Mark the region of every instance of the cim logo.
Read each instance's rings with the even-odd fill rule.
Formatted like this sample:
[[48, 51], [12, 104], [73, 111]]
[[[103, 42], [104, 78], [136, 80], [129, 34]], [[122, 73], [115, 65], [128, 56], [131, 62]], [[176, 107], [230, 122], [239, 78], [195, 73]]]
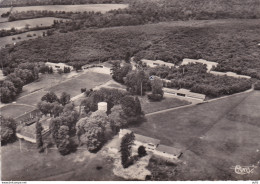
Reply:
[[258, 167], [253, 165], [251, 166], [243, 166], [237, 165], [230, 168], [233, 169], [234, 169], [235, 173], [240, 175], [251, 174], [253, 173], [255, 168], [256, 168]]

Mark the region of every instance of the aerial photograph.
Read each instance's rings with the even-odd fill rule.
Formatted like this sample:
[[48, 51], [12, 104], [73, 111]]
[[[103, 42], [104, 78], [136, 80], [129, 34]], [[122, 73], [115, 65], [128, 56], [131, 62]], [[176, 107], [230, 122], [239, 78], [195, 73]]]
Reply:
[[0, 181], [5, 184], [15, 181], [25, 184], [30, 182], [81, 181], [106, 181], [110, 182], [149, 181], [167, 181], [176, 182], [193, 181], [246, 182], [250, 184], [260, 184], [260, 0], [0, 0], [0, 122], [1, 126]]

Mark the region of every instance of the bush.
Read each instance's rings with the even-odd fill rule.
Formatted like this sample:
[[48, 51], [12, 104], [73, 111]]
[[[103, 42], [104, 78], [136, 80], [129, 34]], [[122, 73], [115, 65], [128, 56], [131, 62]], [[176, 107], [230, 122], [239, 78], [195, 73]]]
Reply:
[[138, 155], [139, 157], [143, 157], [147, 155], [147, 153], [144, 146], [140, 146], [138, 149]]
[[256, 90], [260, 90], [260, 81], [259, 81], [255, 83], [254, 88]]
[[34, 36], [36, 36], [35, 32], [33, 35]]
[[33, 36], [29, 33], [28, 35], [27, 33], [27, 37], [31, 37]]
[[147, 96], [149, 100], [154, 101], [158, 101], [162, 100], [163, 96], [164, 95], [158, 94], [150, 94]]
[[18, 35], [17, 39], [21, 39], [20, 35], [19, 37]]
[[16, 139], [16, 123], [13, 119], [9, 118], [4, 118], [2, 115], [1, 118], [1, 145], [5, 145], [5, 144], [14, 142]]
[[86, 92], [86, 88], [81, 88], [81, 93], [82, 93]]
[[12, 40], [16, 40], [15, 36], [14, 38], [13, 36]]

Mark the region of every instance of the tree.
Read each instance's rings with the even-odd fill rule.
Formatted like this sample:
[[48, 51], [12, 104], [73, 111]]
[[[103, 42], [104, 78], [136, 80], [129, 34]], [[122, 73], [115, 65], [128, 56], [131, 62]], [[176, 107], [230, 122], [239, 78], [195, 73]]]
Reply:
[[86, 145], [88, 150], [91, 152], [95, 152], [99, 150], [106, 141], [110, 138], [111, 138], [112, 133], [110, 120], [109, 119], [105, 113], [101, 111], [97, 111], [97, 112], [92, 113], [90, 117], [87, 117], [82, 119], [76, 124], [77, 134], [79, 138], [81, 143]]
[[6, 103], [10, 102], [15, 99], [15, 98], [17, 94], [17, 90], [14, 85], [13, 82], [9, 81], [10, 80], [6, 80], [2, 83], [2, 87], [0, 88], [1, 96], [1, 102]]
[[48, 93], [44, 95], [41, 99], [43, 101], [50, 102], [48, 103], [58, 102], [59, 100], [57, 96], [54, 92], [48, 92]]
[[42, 101], [37, 104], [37, 108], [45, 115], [50, 114], [52, 114], [53, 104], [54, 103], [50, 103], [45, 101]]
[[124, 113], [123, 114], [125, 119], [126, 119], [128, 123], [133, 123], [138, 122], [141, 118], [143, 114], [142, 111], [140, 102], [138, 98], [134, 98], [133, 96], [126, 96], [122, 98], [121, 102], [121, 106]]
[[37, 147], [39, 150], [39, 152], [43, 152], [43, 147], [42, 132], [43, 129], [41, 123], [37, 121], [36, 124], [36, 141]]
[[125, 84], [127, 87], [127, 91], [134, 95], [140, 95], [142, 96], [145, 92], [150, 90], [150, 83], [149, 76], [142, 70], [138, 71], [136, 70], [127, 74], [125, 80]]
[[60, 99], [59, 100], [60, 103], [64, 106], [70, 102], [70, 95], [65, 92], [64, 91], [61, 95]]
[[69, 127], [67, 126], [62, 125], [62, 127], [61, 125], [58, 131], [58, 139], [57, 143], [58, 151], [62, 154], [60, 155], [65, 155], [69, 154], [71, 150], [70, 148], [71, 148], [69, 133]]
[[116, 105], [111, 109], [111, 113], [109, 115], [110, 120], [115, 130], [113, 131], [117, 132], [122, 128], [126, 126], [127, 124], [127, 118], [126, 120], [124, 112], [123, 110], [121, 106], [122, 105]]
[[146, 150], [144, 146], [139, 146], [138, 151], [138, 156], [141, 157], [148, 155], [147, 154]]
[[51, 114], [55, 117], [58, 117], [63, 111], [63, 106], [62, 106], [57, 102], [55, 102], [51, 104], [53, 105], [53, 106], [51, 110]]
[[131, 134], [127, 133], [127, 134], [123, 136], [121, 143], [120, 149], [121, 155], [121, 162], [124, 168], [125, 168], [129, 167], [131, 163], [128, 162], [131, 155], [131, 148], [134, 142], [135, 137], [133, 132], [129, 133]]
[[114, 62], [111, 69], [112, 73], [112, 78], [116, 81], [120, 83], [124, 83], [124, 79], [128, 73], [132, 70], [132, 68], [131, 64], [125, 64], [121, 67], [120, 61], [116, 62]]
[[22, 89], [24, 84], [21, 78], [20, 78], [15, 75], [15, 73], [12, 73], [7, 76], [7, 80], [11, 81], [14, 85], [14, 86], [17, 90], [17, 94], [18, 93], [22, 92]]
[[156, 78], [154, 80], [153, 79], [151, 83], [152, 89], [152, 94], [148, 95], [148, 99], [155, 101], [160, 101], [163, 97], [164, 91], [163, 93], [162, 87], [163, 89], [163, 83], [160, 79]]
[[16, 123], [14, 119], [10, 118], [6, 118], [2, 116], [0, 118], [1, 122], [0, 120], [1, 126], [1, 145], [7, 145], [5, 144], [10, 143], [16, 140]]

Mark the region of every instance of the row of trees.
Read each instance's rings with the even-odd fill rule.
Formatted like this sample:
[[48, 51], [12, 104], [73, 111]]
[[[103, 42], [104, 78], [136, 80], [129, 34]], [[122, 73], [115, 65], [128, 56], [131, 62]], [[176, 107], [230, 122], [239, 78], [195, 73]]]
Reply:
[[42, 1], [34, 0], [24, 0], [22, 1], [18, 0], [14, 0], [10, 2], [9, 0], [3, 0], [1, 3], [1, 7], [6, 7], [15, 6], [13, 7], [20, 6], [32, 6], [49, 5], [68, 5], [85, 4], [98, 4], [115, 3], [122, 3], [126, 0], [61, 0], [40, 0]]
[[42, 63], [21, 63], [15, 69], [11, 68], [7, 68], [4, 70], [4, 74], [8, 74], [6, 78], [0, 86], [1, 94], [1, 102], [4, 103], [8, 103], [14, 100], [22, 91], [23, 86], [34, 81], [39, 79], [39, 73], [45, 73], [47, 70], [50, 74], [53, 70], [46, 66]]
[[[54, 92], [49, 92], [41, 98], [41, 102], [38, 103], [38, 108], [44, 115], [48, 115], [52, 116], [49, 129], [50, 129], [53, 141], [57, 147], [59, 152], [63, 155], [68, 154], [75, 149], [75, 145], [71, 138], [71, 137], [76, 135], [76, 123], [79, 118], [79, 113], [75, 109], [74, 103], [70, 103], [70, 95], [64, 92], [61, 95], [59, 99]], [[37, 146], [40, 152], [43, 151], [43, 143], [41, 134], [42, 130], [40, 123], [36, 123], [36, 132]]]

